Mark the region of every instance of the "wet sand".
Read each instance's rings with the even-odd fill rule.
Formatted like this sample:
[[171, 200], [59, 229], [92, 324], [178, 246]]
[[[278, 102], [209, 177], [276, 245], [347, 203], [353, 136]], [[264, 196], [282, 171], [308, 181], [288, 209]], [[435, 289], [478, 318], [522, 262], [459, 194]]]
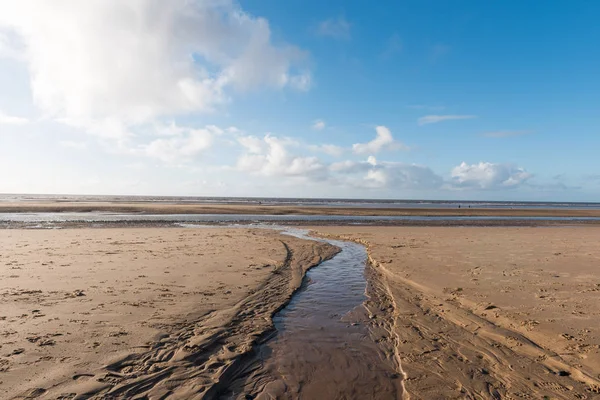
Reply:
[[396, 335], [395, 343], [386, 343], [389, 354], [398, 354], [405, 377], [405, 387], [411, 399], [493, 398], [502, 399], [591, 399], [600, 397], [600, 249], [600, 229], [592, 227], [531, 228], [403, 227], [316, 227], [320, 234], [357, 241], [367, 246], [372, 268], [370, 278], [377, 300], [367, 304], [374, 315], [373, 329], [379, 327], [386, 335]]
[[600, 217], [600, 209], [546, 209], [464, 208], [391, 208], [345, 207], [293, 206], [271, 205], [234, 205], [174, 203], [170, 204], [161, 204], [142, 202], [133, 203], [121, 202], [98, 202], [49, 201], [45, 202], [0, 202], [0, 213], [29, 212], [105, 212], [128, 213], [167, 214], [244, 214], [267, 215], [342, 215], [365, 216], [507, 216], [536, 217]]
[[290, 297], [299, 286], [306, 269], [334, 255], [337, 249], [328, 245], [281, 235], [275, 231], [256, 229], [167, 229], [138, 229], [0, 230], [0, 398], [73, 398], [77, 395], [94, 394], [98, 398], [130, 398], [136, 395], [157, 398], [168, 392], [175, 398], [197, 398], [219, 390], [220, 378], [232, 371], [259, 340], [273, 328], [271, 317]]

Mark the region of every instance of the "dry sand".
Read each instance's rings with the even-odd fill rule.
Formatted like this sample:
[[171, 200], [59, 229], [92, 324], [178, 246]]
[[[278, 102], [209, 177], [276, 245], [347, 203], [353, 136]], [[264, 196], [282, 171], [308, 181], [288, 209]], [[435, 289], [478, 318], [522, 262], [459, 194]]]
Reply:
[[399, 357], [406, 377], [405, 385], [411, 399], [449, 399], [453, 398], [504, 399], [590, 399], [600, 397], [600, 229], [592, 227], [551, 228], [379, 227], [317, 227], [320, 234], [354, 240], [366, 244], [373, 267], [369, 273], [370, 283], [377, 291], [366, 305], [373, 314], [373, 327], [393, 333], [397, 339], [387, 349]]
[[222, 382], [253, 344], [272, 328], [271, 316], [284, 304], [299, 285], [306, 269], [335, 254], [335, 247], [282, 235], [274, 231], [255, 229], [153, 229], [0, 230], [0, 398], [73, 398], [77, 395], [96, 393], [97, 398], [129, 398], [135, 395], [147, 395], [155, 399], [168, 392], [176, 398], [194, 398], [218, 390], [217, 380]]
[[95, 211], [125, 213], [172, 214], [244, 214], [267, 215], [339, 215], [362, 216], [408, 216], [412, 215], [427, 216], [491, 216], [552, 217], [556, 216], [571, 217], [600, 217], [600, 209], [503, 209], [481, 208], [381, 208], [361, 207], [329, 207], [307, 206], [257, 205], [202, 204], [179, 203], [161, 204], [146, 202], [129, 203], [125, 202], [89, 202], [77, 201], [35, 202], [0, 202], [0, 213], [29, 212], [91, 212]]

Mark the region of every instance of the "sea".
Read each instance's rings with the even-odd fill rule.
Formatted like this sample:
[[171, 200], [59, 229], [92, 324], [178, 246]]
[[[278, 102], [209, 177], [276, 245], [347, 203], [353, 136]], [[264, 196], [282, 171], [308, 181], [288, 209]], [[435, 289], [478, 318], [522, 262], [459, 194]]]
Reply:
[[277, 205], [311, 207], [388, 208], [451, 208], [466, 207], [483, 209], [487, 208], [502, 209], [539, 209], [600, 210], [600, 202], [565, 202], [511, 201], [428, 200], [378, 199], [306, 198], [246, 197], [209, 197], [187, 196], [139, 196], [117, 195], [44, 195], [22, 194], [0, 194], [0, 202], [38, 202], [42, 201], [61, 202], [109, 202], [118, 203], [141, 202], [167, 204], [208, 204], [251, 205]]

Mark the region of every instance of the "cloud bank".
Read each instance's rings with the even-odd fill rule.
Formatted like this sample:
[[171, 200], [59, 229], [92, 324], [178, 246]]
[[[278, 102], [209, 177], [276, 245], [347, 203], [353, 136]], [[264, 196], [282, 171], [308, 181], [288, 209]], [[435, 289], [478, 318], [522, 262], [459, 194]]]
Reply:
[[522, 185], [532, 178], [531, 174], [522, 168], [509, 164], [496, 164], [488, 162], [481, 162], [472, 165], [462, 162], [461, 164], [453, 168], [451, 172], [451, 185], [456, 188], [468, 189], [483, 189], [487, 190], [494, 189], [498, 189], [515, 188]]
[[101, 123], [125, 126], [143, 123], [165, 115], [178, 115], [196, 112], [210, 112], [220, 105], [229, 101], [231, 92], [251, 90], [260, 87], [308, 90], [311, 80], [310, 73], [302, 68], [306, 53], [294, 46], [285, 44], [273, 45], [268, 20], [246, 14], [234, 1], [142, 0], [127, 2], [116, 0], [61, 0], [50, 2], [42, 0], [1, 0], [0, 37], [4, 56], [17, 54], [29, 71], [34, 102], [45, 115], [76, 126], [96, 126], [98, 121], [109, 120]]
[[30, 122], [29, 121], [29, 120], [25, 118], [9, 115], [6, 114], [1, 111], [0, 112], [0, 125], [24, 125]]
[[[400, 162], [379, 161], [372, 155], [365, 160], [358, 161], [350, 159], [328, 163], [313, 155], [301, 154], [303, 146], [295, 140], [268, 134], [261, 138], [254, 136], [238, 136], [237, 141], [243, 150], [237, 162], [236, 170], [243, 173], [256, 174], [271, 177], [284, 177], [312, 182], [325, 182], [333, 187], [350, 187], [362, 189], [401, 190], [497, 190], [526, 186], [532, 175], [524, 169], [510, 164], [483, 162], [470, 165], [464, 162], [454, 167], [447, 178], [436, 173], [427, 166]], [[362, 145], [370, 148], [364, 154], [380, 149], [386, 144], [397, 142], [390, 140], [391, 134], [385, 126], [379, 126], [377, 139]], [[367, 145], [378, 140], [377, 145]], [[318, 151], [313, 145], [312, 151]]]

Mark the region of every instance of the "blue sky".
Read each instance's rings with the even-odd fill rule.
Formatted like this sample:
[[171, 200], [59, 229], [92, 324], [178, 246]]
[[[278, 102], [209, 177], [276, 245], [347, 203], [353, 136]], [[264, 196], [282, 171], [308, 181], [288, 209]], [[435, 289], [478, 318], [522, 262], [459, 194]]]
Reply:
[[0, 192], [195, 195], [551, 200], [596, 201], [600, 196], [599, 128], [600, 104], [600, 54], [597, 49], [599, 2], [538, 2], [424, 1], [380, 2], [376, 8], [359, 1], [296, 1], [254, 0], [235, 2], [224, 0], [122, 3], [116, 0], [81, 2], [64, 0], [52, 8], [42, 1], [0, 2], [0, 146]]

